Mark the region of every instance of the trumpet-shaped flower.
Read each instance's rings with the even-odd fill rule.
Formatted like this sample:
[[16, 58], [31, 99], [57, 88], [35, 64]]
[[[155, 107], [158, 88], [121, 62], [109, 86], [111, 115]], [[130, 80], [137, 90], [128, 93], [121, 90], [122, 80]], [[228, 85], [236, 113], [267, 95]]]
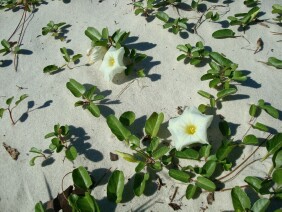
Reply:
[[87, 55], [89, 59], [90, 64], [91, 63], [94, 63], [100, 60], [103, 60], [105, 53], [106, 55], [107, 49], [107, 48], [103, 46], [96, 46], [94, 47], [93, 47], [87, 51]]
[[100, 67], [100, 69], [104, 74], [105, 79], [109, 81], [113, 81], [112, 80], [116, 74], [121, 73], [126, 69], [126, 65], [125, 67], [123, 60], [125, 51], [123, 47], [117, 49], [113, 47], [111, 47], [107, 52], [104, 57], [103, 61]]
[[207, 138], [207, 129], [210, 125], [212, 121], [213, 117], [212, 115], [205, 115], [198, 111], [198, 109], [194, 107], [190, 107], [192, 108], [186, 108], [182, 115], [173, 119], [169, 120], [169, 124], [168, 129], [172, 135], [172, 145], [179, 151], [183, 149], [185, 147], [192, 144], [197, 143], [205, 144], [208, 143]]

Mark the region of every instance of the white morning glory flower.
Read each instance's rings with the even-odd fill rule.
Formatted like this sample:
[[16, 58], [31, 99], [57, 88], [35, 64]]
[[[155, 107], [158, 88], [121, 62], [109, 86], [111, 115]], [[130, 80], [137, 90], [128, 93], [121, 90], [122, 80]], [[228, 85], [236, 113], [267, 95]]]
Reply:
[[191, 107], [188, 109], [187, 107], [184, 111], [183, 114], [178, 117], [169, 120], [169, 124], [168, 128], [170, 132], [172, 135], [172, 145], [179, 151], [183, 149], [185, 147], [192, 144], [197, 143], [206, 144], [208, 143], [207, 138], [207, 129], [210, 125], [212, 121], [213, 117], [212, 115], [205, 115], [200, 112], [196, 107]]
[[112, 80], [116, 74], [121, 73], [126, 69], [126, 65], [125, 67], [123, 60], [125, 51], [123, 47], [117, 49], [113, 47], [110, 47], [110, 48], [105, 55], [102, 63], [100, 67], [100, 69], [104, 74], [106, 80], [111, 81], [113, 81]]
[[105, 53], [106, 55], [107, 49], [107, 48], [103, 46], [97, 46], [93, 47], [87, 51], [87, 55], [89, 59], [89, 62], [92, 64], [100, 60], [103, 60]]

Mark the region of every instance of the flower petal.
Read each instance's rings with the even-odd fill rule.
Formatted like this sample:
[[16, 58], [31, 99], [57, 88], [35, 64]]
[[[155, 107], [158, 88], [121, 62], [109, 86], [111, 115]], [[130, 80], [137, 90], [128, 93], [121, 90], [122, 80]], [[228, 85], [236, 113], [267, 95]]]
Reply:
[[[198, 109], [194, 107], [190, 107], [189, 109], [185, 109], [185, 110], [181, 116], [169, 120], [169, 124], [168, 129], [171, 133], [173, 142], [172, 143], [173, 147], [174, 145], [177, 150], [180, 150], [187, 146], [192, 144], [199, 143], [205, 144], [208, 143], [207, 136], [207, 129], [210, 125], [212, 121], [213, 117], [212, 115], [205, 115], [201, 113]], [[189, 130], [189, 127], [193, 127], [193, 131]], [[188, 132], [187, 130], [188, 127]]]
[[105, 73], [104, 74], [105, 79], [109, 81], [113, 81], [112, 80], [116, 74], [121, 73], [126, 69], [126, 66], [124, 66], [123, 59], [125, 51], [123, 47], [117, 50], [113, 47], [111, 47], [107, 52], [104, 57], [103, 61], [100, 67], [100, 70]]

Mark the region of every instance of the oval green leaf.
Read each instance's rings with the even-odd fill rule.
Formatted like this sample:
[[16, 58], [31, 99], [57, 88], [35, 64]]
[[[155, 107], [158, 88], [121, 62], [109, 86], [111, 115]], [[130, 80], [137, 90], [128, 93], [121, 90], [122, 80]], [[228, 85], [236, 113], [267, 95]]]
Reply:
[[116, 170], [112, 173], [112, 174], [107, 185], [107, 198], [111, 201], [118, 203], [122, 200], [122, 196], [124, 188], [124, 175], [122, 171]]
[[86, 91], [83, 85], [76, 81], [77, 80], [71, 79], [70, 78], [69, 82], [67, 82], [66, 86], [71, 92], [75, 97], [81, 97], [84, 92]]
[[213, 31], [212, 37], [216, 38], [217, 39], [230, 38], [234, 38], [235, 36], [235, 32], [230, 29], [222, 29], [218, 30], [214, 32]]
[[210, 180], [204, 177], [200, 176], [198, 177], [197, 178], [196, 185], [201, 188], [208, 191], [212, 192], [215, 191], [216, 187], [216, 185]]
[[174, 169], [170, 169], [169, 172], [169, 176], [172, 177], [172, 178], [185, 183], [188, 183], [191, 177], [188, 173], [183, 171]]
[[156, 137], [159, 130], [160, 126], [162, 123], [164, 119], [164, 115], [163, 113], [159, 113], [159, 114], [155, 112], [146, 120], [145, 127], [145, 132], [152, 137]]
[[125, 126], [130, 126], [135, 120], [135, 113], [131, 111], [126, 111], [128, 112], [125, 112], [120, 116], [119, 121]]
[[249, 198], [245, 192], [238, 186], [237, 186], [232, 189], [231, 194], [233, 206], [236, 212], [237, 211], [246, 211], [246, 209], [250, 209], [251, 205], [250, 199]]
[[123, 126], [123, 124], [113, 115], [109, 115], [107, 118], [107, 123], [112, 132], [120, 141], [127, 140], [131, 134], [129, 130]]
[[72, 178], [75, 185], [84, 190], [90, 189], [88, 188], [92, 185], [92, 181], [87, 171], [84, 167], [81, 166], [73, 170], [72, 174]]

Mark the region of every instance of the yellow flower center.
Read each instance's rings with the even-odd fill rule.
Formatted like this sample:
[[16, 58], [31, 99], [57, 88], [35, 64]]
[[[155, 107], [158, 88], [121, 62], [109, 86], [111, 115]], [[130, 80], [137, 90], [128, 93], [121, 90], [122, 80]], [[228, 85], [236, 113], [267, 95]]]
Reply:
[[186, 125], [185, 132], [189, 135], [193, 135], [196, 131], [196, 126], [192, 124], [187, 126]]
[[114, 66], [115, 62], [115, 60], [112, 56], [109, 60], [109, 66]]

